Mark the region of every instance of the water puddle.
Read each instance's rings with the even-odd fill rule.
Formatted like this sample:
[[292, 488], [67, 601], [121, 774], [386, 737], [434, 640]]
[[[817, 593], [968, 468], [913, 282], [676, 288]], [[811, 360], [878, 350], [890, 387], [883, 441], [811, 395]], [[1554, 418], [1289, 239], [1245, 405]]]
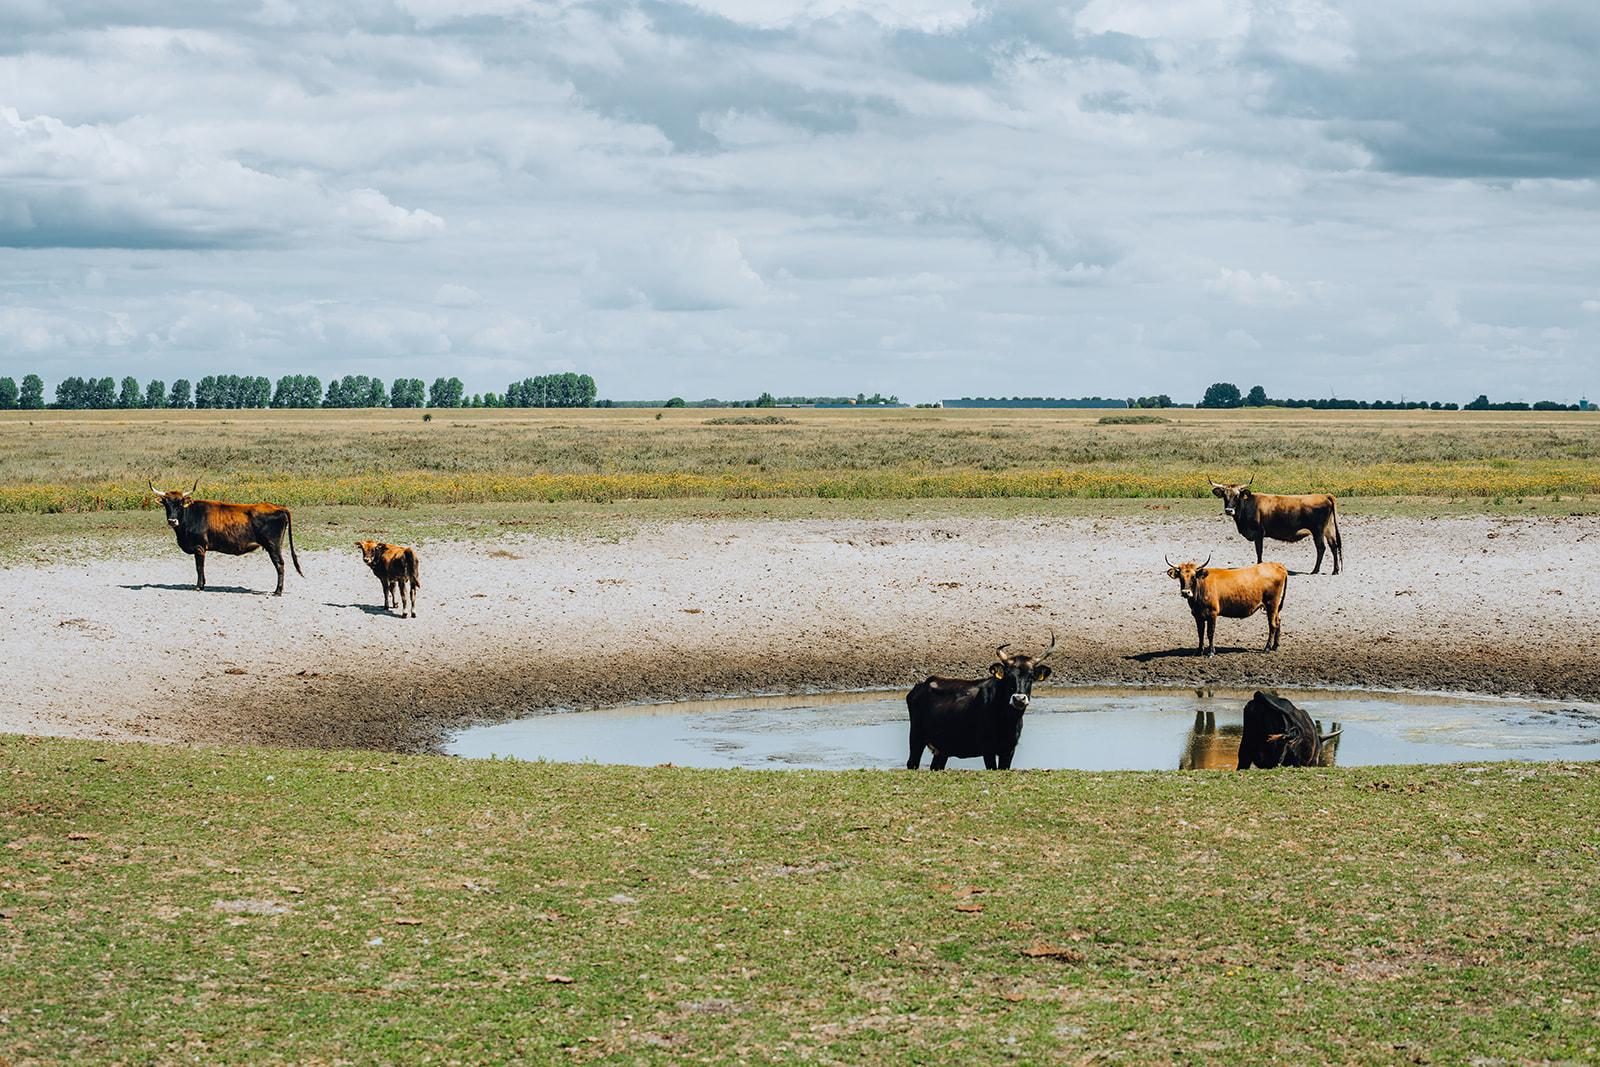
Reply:
[[[908, 725], [903, 693], [869, 692], [786, 697], [750, 697], [542, 715], [459, 732], [446, 744], [446, 752], [466, 757], [722, 768], [816, 769], [903, 768], [907, 757]], [[1600, 759], [1600, 705], [1388, 693], [1282, 690], [1328, 730], [1341, 730], [1333, 756], [1337, 765]], [[1013, 767], [1100, 770], [1235, 768], [1243, 709], [1250, 690], [1036, 689]], [[982, 768], [981, 760], [951, 760], [950, 767]]]

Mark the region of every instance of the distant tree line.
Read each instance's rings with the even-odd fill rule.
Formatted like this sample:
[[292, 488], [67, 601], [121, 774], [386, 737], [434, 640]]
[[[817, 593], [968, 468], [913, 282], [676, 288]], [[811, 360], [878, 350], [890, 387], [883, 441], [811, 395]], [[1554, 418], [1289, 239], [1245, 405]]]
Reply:
[[1546, 411], [1583, 410], [1580, 404], [1565, 404], [1554, 401], [1492, 403], [1482, 393], [1473, 401], [1463, 405], [1452, 402], [1400, 400], [1360, 400], [1333, 398], [1303, 399], [1270, 399], [1261, 385], [1255, 385], [1244, 395], [1234, 383], [1218, 382], [1208, 387], [1198, 408], [1274, 407], [1325, 410], [1433, 410], [1437, 411], [1480, 410], [1516, 411], [1537, 410]]
[[809, 406], [828, 407], [869, 406], [903, 406], [896, 395], [884, 396], [880, 393], [833, 396], [776, 396], [770, 392], [763, 392], [756, 399], [726, 400], [715, 398], [689, 400], [676, 396], [663, 400], [597, 400], [594, 406], [608, 408], [688, 408], [705, 409], [789, 407]]
[[143, 386], [135, 377], [67, 377], [56, 385], [54, 402], [46, 403], [44, 382], [36, 373], [24, 376], [20, 386], [12, 377], [0, 377], [0, 409], [147, 409], [340, 408], [583, 407], [595, 405], [596, 384], [591, 376], [568, 373], [531, 378], [512, 384], [503, 397], [492, 393], [468, 397], [460, 377], [436, 378], [430, 387], [418, 378], [398, 378], [386, 386], [380, 378], [351, 374], [329, 381], [325, 393], [320, 377], [313, 375], [284, 375], [274, 384], [266, 376], [208, 375], [193, 383], [180, 377], [168, 389], [164, 381], [154, 378]]
[[1124, 408], [1129, 402], [1120, 398], [1109, 398], [1091, 396], [1074, 398], [1034, 397], [976, 397], [963, 397], [957, 400], [944, 400], [944, 407], [969, 408]]
[[1464, 410], [1483, 411], [1519, 411], [1524, 410], [1557, 411], [1566, 410], [1571, 411], [1584, 410], [1579, 404], [1564, 404], [1554, 401], [1542, 400], [1531, 404], [1524, 402], [1490, 402], [1486, 394], [1480, 394], [1476, 399], [1464, 405]]
[[509, 384], [499, 407], [594, 407], [596, 395], [596, 383], [590, 375], [567, 372], [533, 377]]

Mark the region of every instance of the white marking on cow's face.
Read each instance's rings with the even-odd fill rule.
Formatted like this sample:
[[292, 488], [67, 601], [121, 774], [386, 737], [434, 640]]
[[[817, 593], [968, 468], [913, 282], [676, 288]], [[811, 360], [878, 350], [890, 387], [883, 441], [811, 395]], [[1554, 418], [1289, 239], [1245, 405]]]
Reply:
[[1224, 512], [1225, 516], [1234, 516], [1235, 512], [1235, 508], [1231, 506], [1224, 506]]
[[1012, 695], [1010, 699], [1011, 706], [1015, 709], [1021, 711], [1025, 711], [1029, 705], [1030, 701], [1030, 697], [1024, 693], [1019, 692]]

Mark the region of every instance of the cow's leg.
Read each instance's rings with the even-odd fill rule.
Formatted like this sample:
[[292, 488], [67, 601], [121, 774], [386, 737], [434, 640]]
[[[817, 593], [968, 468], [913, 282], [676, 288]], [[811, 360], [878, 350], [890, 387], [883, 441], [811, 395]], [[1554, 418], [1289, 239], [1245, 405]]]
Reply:
[[920, 730], [913, 726], [910, 735], [910, 750], [906, 766], [908, 770], [917, 770], [920, 766], [922, 756], [926, 743]]
[[1202, 616], [1196, 615], [1194, 619], [1197, 629], [1197, 647], [1196, 654], [1199, 655], [1203, 654], [1205, 649], [1205, 621]]
[[194, 558], [196, 573], [196, 590], [203, 590], [206, 584], [205, 575], [205, 549], [197, 549], [194, 554]]
[[1263, 562], [1264, 554], [1264, 543], [1265, 537], [1264, 532], [1256, 535], [1254, 543], [1257, 555], [1257, 559], [1258, 565]]
[[277, 576], [277, 584], [273, 596], [282, 596], [284, 584], [285, 568], [280, 546], [267, 540], [263, 545], [276, 570]]
[[942, 771], [945, 767], [949, 757], [941, 753], [935, 752], [930, 762], [930, 770], [937, 771]]
[[986, 753], [982, 756], [986, 770], [992, 770], [996, 769], [997, 759], [996, 754], [992, 753]]
[[409, 602], [409, 618], [416, 618], [415, 606], [416, 594], [416, 584], [408, 582], [404, 583], [408, 594]]
[[1012, 749], [1001, 752], [998, 760], [1000, 770], [1007, 770], [1011, 769], [1015, 749]]
[[1215, 648], [1215, 635], [1216, 617], [1211, 617], [1206, 620], [1206, 624], [1208, 651], [1209, 657], [1214, 657], [1216, 653]]
[[1313, 539], [1316, 550], [1316, 561], [1312, 573], [1316, 574], [1320, 573], [1326, 549], [1326, 538], [1323, 530], [1313, 529]]

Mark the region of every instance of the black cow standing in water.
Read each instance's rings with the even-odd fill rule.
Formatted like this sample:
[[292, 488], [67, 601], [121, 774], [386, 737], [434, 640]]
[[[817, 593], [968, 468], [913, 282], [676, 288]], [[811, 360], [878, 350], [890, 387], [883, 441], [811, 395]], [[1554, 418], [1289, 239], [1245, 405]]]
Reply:
[[1245, 706], [1237, 769], [1244, 770], [1252, 766], [1260, 768], [1321, 766], [1331, 763], [1332, 748], [1339, 731], [1322, 736], [1318, 725], [1307, 713], [1292, 702], [1275, 694], [1257, 691]]
[[1050, 645], [1038, 658], [1016, 653], [1008, 657], [1003, 650], [1010, 645], [1000, 645], [987, 678], [973, 681], [932, 676], [917, 684], [906, 696], [910, 722], [908, 769], [918, 769], [924, 748], [931, 752], [930, 770], [943, 770], [949, 758], [983, 758], [986, 769], [1009, 769], [1020, 738], [1024, 716], [1031, 699], [1032, 683], [1049, 678], [1052, 669], [1043, 662], [1056, 648], [1056, 638], [1052, 632]]

